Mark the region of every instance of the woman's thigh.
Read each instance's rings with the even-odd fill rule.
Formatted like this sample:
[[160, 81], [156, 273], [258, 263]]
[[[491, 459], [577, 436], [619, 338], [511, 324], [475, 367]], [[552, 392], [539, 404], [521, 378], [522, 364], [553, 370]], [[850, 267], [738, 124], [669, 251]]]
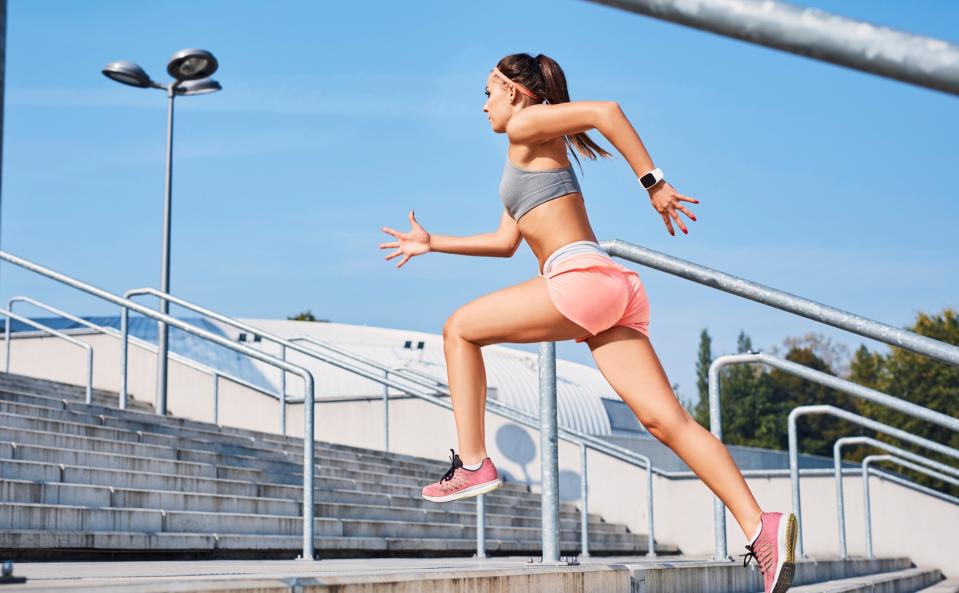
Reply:
[[587, 330], [565, 317], [554, 305], [547, 290], [546, 278], [538, 276], [531, 280], [484, 295], [457, 309], [447, 320], [443, 330], [444, 337], [453, 334], [481, 346], [499, 343], [528, 343], [548, 341], [562, 341], [581, 337], [588, 334]]

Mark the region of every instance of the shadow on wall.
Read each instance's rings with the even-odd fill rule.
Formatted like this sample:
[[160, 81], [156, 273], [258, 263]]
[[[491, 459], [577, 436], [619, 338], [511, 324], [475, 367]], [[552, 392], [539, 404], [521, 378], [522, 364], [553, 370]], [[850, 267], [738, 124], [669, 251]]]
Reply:
[[[531, 484], [541, 484], [540, 475], [532, 476], [527, 468], [537, 457], [537, 446], [525, 429], [513, 424], [506, 424], [497, 431], [495, 438], [497, 446], [502, 454], [508, 459], [522, 468], [523, 477], [515, 477], [507, 471], [497, 468], [506, 481]], [[578, 501], [580, 496], [580, 485], [581, 477], [579, 473], [567, 470], [559, 470], [559, 498], [561, 502]]]

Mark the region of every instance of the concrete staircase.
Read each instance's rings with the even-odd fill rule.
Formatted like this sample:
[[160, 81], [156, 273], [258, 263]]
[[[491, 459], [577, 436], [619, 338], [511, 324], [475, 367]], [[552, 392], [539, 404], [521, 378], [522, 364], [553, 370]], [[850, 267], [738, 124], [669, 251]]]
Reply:
[[[117, 410], [117, 394], [97, 390], [92, 405], [85, 404], [81, 387], [19, 375], [0, 373], [0, 558], [23, 560], [132, 559], [295, 558], [302, 548], [302, 439], [155, 415], [149, 405], [132, 399], [128, 410]], [[475, 498], [440, 505], [420, 497], [421, 486], [440, 478], [449, 465], [437, 461], [317, 441], [315, 512], [316, 553], [323, 557], [420, 556], [471, 556], [476, 550]], [[535, 555], [540, 551], [540, 498], [524, 485], [508, 483], [486, 497], [486, 548], [488, 554]], [[645, 554], [646, 537], [590, 514], [590, 550], [593, 555]], [[580, 546], [580, 517], [576, 504], [560, 504], [562, 554], [577, 554]], [[678, 553], [676, 547], [658, 544], [657, 553]]]

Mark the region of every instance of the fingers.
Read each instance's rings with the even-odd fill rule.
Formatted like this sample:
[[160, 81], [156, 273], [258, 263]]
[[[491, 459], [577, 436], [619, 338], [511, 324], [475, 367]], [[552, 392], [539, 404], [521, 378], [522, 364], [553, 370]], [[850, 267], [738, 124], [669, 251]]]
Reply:
[[675, 233], [670, 220], [669, 216], [665, 213], [661, 213], [662, 217], [667, 228], [669, 233], [673, 236], [675, 236]]
[[697, 220], [695, 216], [684, 206], [680, 204], [676, 204], [675, 207], [676, 209], [681, 211], [682, 212], [692, 220], [695, 221]]
[[688, 231], [685, 225], [679, 217], [675, 209], [670, 209], [669, 213], [673, 220], [675, 220], [677, 224], [684, 234], [688, 234]]
[[390, 242], [388, 243], [383, 243], [379, 244], [379, 248], [383, 249], [388, 248], [398, 248], [399, 246], [399, 242]]
[[701, 202], [697, 199], [682, 195], [677, 194], [676, 199], [678, 200], [687, 201], [693, 203], [697, 203]]
[[406, 255], [406, 257], [396, 265], [398, 269], [402, 267], [411, 257], [410, 255]]
[[402, 238], [403, 233], [400, 232], [393, 229], [389, 227], [381, 227], [382, 231], [394, 236], [398, 238]]
[[396, 250], [385, 257], [385, 260], [389, 260], [403, 254], [403, 252], [399, 249]]

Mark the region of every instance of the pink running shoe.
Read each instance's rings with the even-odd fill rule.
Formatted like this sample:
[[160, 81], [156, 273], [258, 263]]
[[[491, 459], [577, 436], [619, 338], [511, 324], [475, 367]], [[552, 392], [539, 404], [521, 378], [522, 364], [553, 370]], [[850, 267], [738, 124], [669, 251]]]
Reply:
[[795, 570], [795, 547], [797, 535], [797, 521], [793, 512], [785, 516], [781, 513], [763, 513], [761, 515], [761, 524], [751, 542], [745, 546], [749, 553], [740, 555], [744, 557], [744, 567], [748, 564], [750, 559], [756, 559], [764, 578], [764, 593], [785, 593], [791, 584]]
[[479, 468], [475, 470], [466, 469], [459, 457], [451, 448], [452, 455], [451, 460], [451, 467], [438, 482], [425, 486], [422, 490], [423, 498], [435, 502], [448, 502], [487, 493], [498, 488], [502, 485], [502, 481], [498, 476], [497, 471], [490, 458], [485, 458]]

